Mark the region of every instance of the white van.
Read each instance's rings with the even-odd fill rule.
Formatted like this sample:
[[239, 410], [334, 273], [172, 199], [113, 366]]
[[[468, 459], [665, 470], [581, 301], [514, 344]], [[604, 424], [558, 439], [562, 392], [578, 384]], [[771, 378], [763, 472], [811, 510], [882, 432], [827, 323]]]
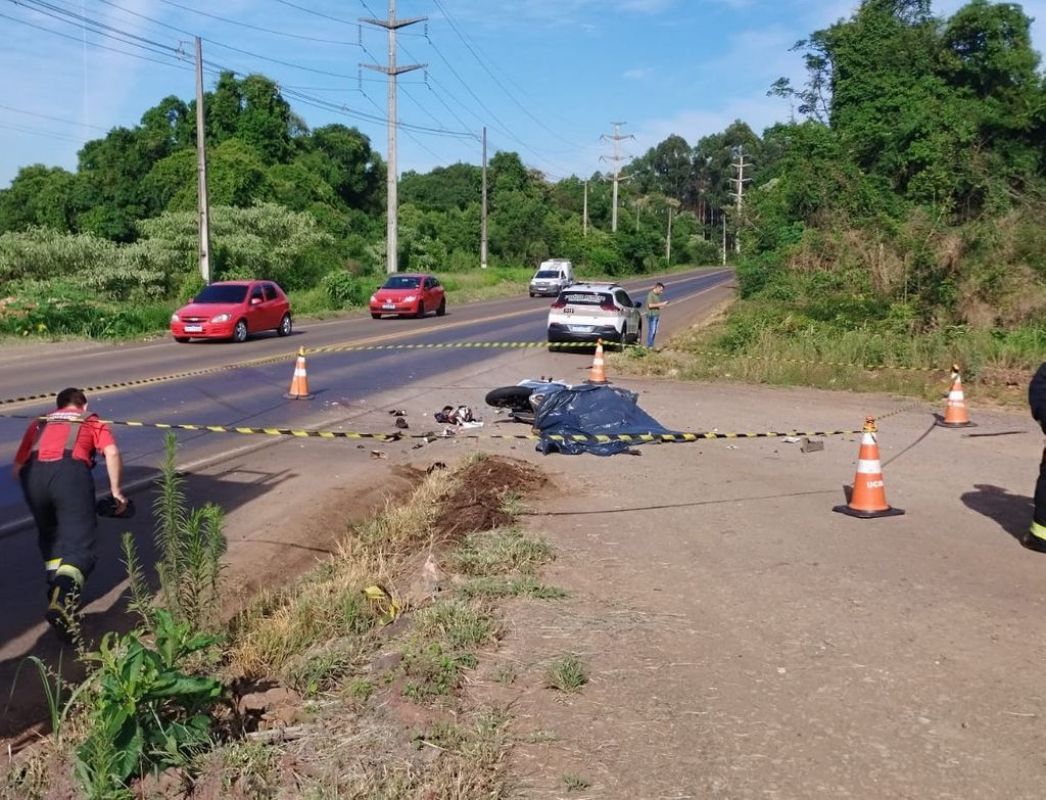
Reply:
[[575, 282], [573, 267], [571, 261], [564, 259], [551, 259], [542, 262], [529, 283], [529, 297], [542, 296], [558, 296], [559, 292]]

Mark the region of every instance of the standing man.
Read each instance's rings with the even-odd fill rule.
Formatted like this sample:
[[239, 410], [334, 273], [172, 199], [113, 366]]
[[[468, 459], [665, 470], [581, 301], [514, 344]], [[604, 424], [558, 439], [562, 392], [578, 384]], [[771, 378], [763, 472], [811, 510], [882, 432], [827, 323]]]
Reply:
[[[1046, 553], [1046, 448], [1044, 450], [1034, 495], [1034, 511], [1030, 529], [1023, 542], [1027, 548]], [[1046, 363], [1043, 363], [1033, 377], [1029, 387], [1029, 403], [1033, 418], [1038, 421], [1046, 434]]]
[[96, 415], [88, 413], [86, 395], [77, 388], [67, 388], [58, 393], [56, 410], [42, 419], [30, 422], [15, 457], [14, 471], [38, 529], [40, 550], [47, 573], [48, 605], [45, 617], [60, 637], [67, 641], [74, 640], [78, 627], [77, 617], [83, 586], [95, 563], [94, 547], [97, 524], [94, 482], [91, 471], [100, 452], [105, 458], [111, 492], [119, 515], [128, 505], [121, 489], [122, 464], [118, 448], [110, 430]]
[[664, 286], [662, 282], [657, 282], [647, 296], [645, 303], [646, 307], [647, 329], [647, 347], [653, 349], [659, 323], [661, 309], [668, 304], [668, 301], [663, 299]]

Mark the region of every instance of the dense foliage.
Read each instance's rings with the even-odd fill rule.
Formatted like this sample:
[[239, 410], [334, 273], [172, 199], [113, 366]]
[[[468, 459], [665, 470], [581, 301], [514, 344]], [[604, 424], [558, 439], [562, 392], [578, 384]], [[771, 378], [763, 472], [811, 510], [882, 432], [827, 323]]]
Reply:
[[[723, 253], [740, 254], [742, 293], [789, 307], [777, 315], [816, 328], [886, 324], [906, 334], [949, 326], [1008, 327], [1036, 322], [1045, 302], [1046, 236], [1041, 226], [1046, 138], [1046, 85], [1030, 40], [1028, 16], [1015, 4], [973, 0], [945, 20], [932, 15], [928, 0], [865, 0], [853, 15], [798, 42], [809, 76], [803, 87], [779, 80], [770, 92], [789, 100], [800, 118], [757, 133], [740, 120], [692, 145], [674, 134], [629, 164], [620, 202], [618, 231], [611, 232], [611, 188], [604, 175], [550, 182], [511, 152], [497, 152], [489, 162], [489, 257], [494, 266], [532, 265], [549, 256], [570, 258], [591, 274], [647, 273], [672, 263], [717, 263]], [[82, 148], [76, 173], [35, 165], [26, 167], [0, 196], [0, 287], [20, 314], [0, 316], [3, 330], [32, 329], [22, 313], [58, 288], [86, 290], [112, 302], [180, 297], [195, 287], [195, 107], [171, 96], [147, 111], [134, 129], [119, 128]], [[336, 124], [309, 131], [267, 77], [223, 74], [206, 99], [214, 254], [218, 276], [261, 274], [327, 298], [333, 308], [358, 301], [368, 281], [349, 277], [383, 270], [385, 165], [359, 131]], [[465, 271], [478, 267], [481, 169], [455, 163], [424, 174], [409, 171], [400, 178], [400, 269]], [[737, 197], [737, 162], [745, 157], [743, 204]]]

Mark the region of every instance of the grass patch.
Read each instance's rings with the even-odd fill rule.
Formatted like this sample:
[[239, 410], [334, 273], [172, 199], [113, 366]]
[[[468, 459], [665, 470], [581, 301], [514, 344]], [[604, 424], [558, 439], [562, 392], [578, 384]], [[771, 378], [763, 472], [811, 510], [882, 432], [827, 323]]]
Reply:
[[487, 576], [500, 573], [513, 572], [530, 575], [539, 567], [551, 561], [554, 557], [551, 548], [545, 540], [526, 536], [514, 527], [487, 532], [474, 533], [468, 536], [451, 556], [451, 563], [455, 569], [466, 575], [477, 576]]
[[567, 598], [567, 592], [557, 587], [549, 586], [538, 581], [530, 575], [512, 578], [492, 576], [481, 576], [466, 581], [457, 589], [463, 596], [469, 598], [487, 598], [526, 597], [546, 600]]
[[580, 657], [575, 654], [567, 654], [555, 660], [550, 666], [546, 676], [546, 688], [551, 688], [566, 693], [577, 693], [588, 681], [586, 669]]
[[1003, 331], [950, 327], [913, 336], [902, 326], [867, 321], [843, 327], [812, 321], [786, 304], [762, 299], [740, 301], [708, 325], [676, 335], [659, 353], [633, 347], [622, 354], [607, 354], [612, 369], [623, 373], [688, 380], [728, 379], [761, 384], [809, 386], [826, 389], [892, 393], [938, 401], [949, 387], [949, 369], [954, 362], [961, 366], [964, 384], [975, 389], [979, 398], [1005, 403], [1026, 403], [1027, 382], [1046, 350], [1046, 329], [1025, 328]]
[[563, 782], [567, 791], [582, 791], [590, 787], [591, 783], [586, 779], [579, 775], [572, 773], [567, 773], [562, 776]]
[[405, 677], [404, 694], [420, 702], [451, 694], [459, 686], [462, 672], [478, 665], [477, 651], [481, 647], [495, 641], [498, 633], [497, 625], [489, 609], [476, 603], [458, 599], [439, 602], [415, 614], [413, 629], [404, 653], [402, 670]]

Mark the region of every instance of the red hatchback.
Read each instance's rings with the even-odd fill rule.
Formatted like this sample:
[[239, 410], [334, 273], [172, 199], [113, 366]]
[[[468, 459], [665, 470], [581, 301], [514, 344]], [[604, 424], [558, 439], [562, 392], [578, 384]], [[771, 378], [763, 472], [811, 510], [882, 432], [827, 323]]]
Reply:
[[435, 311], [438, 317], [446, 314], [446, 301], [444, 289], [434, 275], [427, 274], [395, 273], [389, 276], [386, 281], [370, 298], [369, 306], [372, 318], [377, 319], [384, 315], [410, 316], [423, 317], [428, 311]]
[[170, 328], [176, 342], [187, 342], [193, 338], [230, 339], [242, 343], [251, 334], [266, 330], [275, 330], [279, 336], [289, 336], [293, 330], [289, 300], [281, 288], [272, 281], [229, 281], [209, 284], [188, 304], [172, 314]]

